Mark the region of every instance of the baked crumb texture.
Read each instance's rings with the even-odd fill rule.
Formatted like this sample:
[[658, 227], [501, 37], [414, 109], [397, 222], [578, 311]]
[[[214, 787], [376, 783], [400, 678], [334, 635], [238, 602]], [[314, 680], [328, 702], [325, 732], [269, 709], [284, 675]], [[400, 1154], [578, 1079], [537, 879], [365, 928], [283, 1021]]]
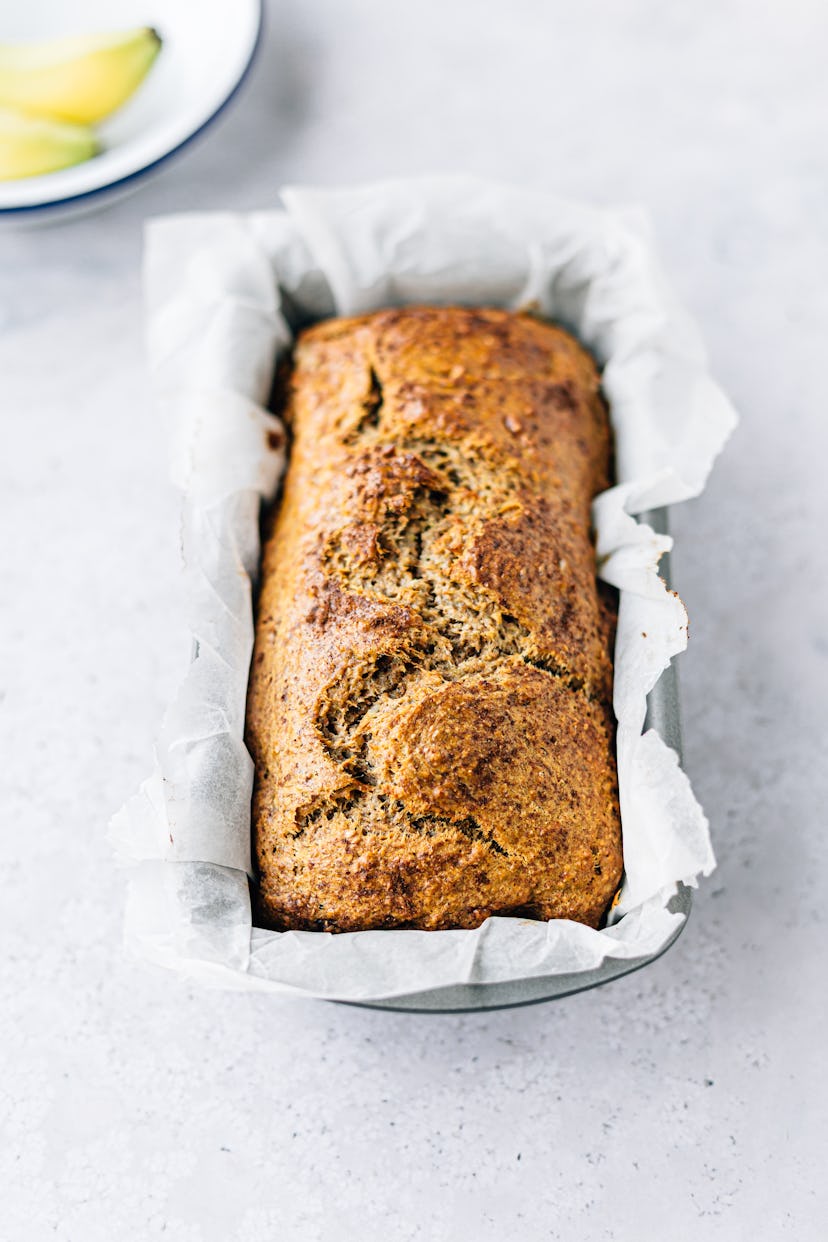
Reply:
[[323, 322], [300, 335], [281, 410], [292, 433], [292, 450], [281, 501], [267, 517], [247, 717], [247, 741], [256, 765], [252, 828], [259, 874], [256, 922], [277, 929], [474, 928], [491, 914], [570, 918], [597, 927], [621, 880], [622, 852], [610, 702], [615, 601], [598, 587], [590, 531], [590, 500], [609, 480], [611, 435], [592, 359], [566, 332], [530, 317], [492, 309], [410, 308]]

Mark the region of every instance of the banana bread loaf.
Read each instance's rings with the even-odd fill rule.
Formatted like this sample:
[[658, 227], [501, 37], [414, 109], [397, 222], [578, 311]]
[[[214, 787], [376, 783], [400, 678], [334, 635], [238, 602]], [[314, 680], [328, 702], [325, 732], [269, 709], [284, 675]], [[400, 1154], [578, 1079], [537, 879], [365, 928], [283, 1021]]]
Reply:
[[280, 411], [293, 439], [281, 500], [265, 518], [263, 558], [248, 702], [247, 741], [255, 763], [253, 834], [259, 875], [255, 921], [277, 929], [472, 928], [492, 914], [566, 918], [598, 926], [620, 882], [622, 859], [611, 706], [613, 603], [598, 590], [590, 531], [590, 499], [610, 482], [610, 432], [595, 365], [566, 332], [528, 316], [496, 310], [416, 307], [321, 323], [299, 336]]

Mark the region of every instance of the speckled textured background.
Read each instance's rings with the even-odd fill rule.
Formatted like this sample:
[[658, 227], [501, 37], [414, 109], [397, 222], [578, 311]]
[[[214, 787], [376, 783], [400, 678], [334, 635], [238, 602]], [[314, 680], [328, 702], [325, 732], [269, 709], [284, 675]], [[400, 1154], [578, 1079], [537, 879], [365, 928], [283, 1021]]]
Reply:
[[[141, 193], [97, 216], [0, 239], [0, 539], [2, 855], [0, 859], [0, 1240], [251, 1242], [279, 1238], [446, 1239], [819, 1239], [825, 1217], [825, 923], [828, 654], [824, 378], [828, 273], [825, 47], [828, 11], [814, 0], [762, 7], [742, 2], [436, 3], [400, 6], [346, 0], [288, 0], [272, 5], [264, 49], [248, 91], [204, 141]], [[667, 271], [705, 331], [716, 371], [744, 418], [704, 497], [674, 512], [676, 582], [691, 612], [691, 648], [681, 661], [687, 766], [711, 818], [720, 868], [701, 891], [687, 932], [661, 962], [608, 988], [546, 1006], [477, 1016], [406, 1016], [209, 992], [121, 959], [122, 886], [105, 839], [106, 820], [148, 770], [153, 734], [187, 657], [177, 574], [177, 501], [166, 480], [165, 437], [144, 373], [139, 275], [141, 219], [170, 209], [268, 206], [279, 184], [463, 169], [600, 202], [641, 202], [650, 209]]]

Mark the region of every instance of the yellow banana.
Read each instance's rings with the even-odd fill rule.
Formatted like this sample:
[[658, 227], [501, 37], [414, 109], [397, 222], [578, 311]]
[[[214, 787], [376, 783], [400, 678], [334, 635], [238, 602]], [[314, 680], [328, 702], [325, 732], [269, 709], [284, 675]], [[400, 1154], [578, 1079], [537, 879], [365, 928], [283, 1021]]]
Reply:
[[29, 115], [52, 118], [80, 125], [89, 125], [101, 120], [121, 106], [140, 85], [160, 50], [161, 38], [153, 29], [146, 27], [122, 33], [72, 37], [35, 45], [0, 45], [0, 106], [16, 109]]
[[101, 149], [93, 132], [88, 127], [29, 117], [0, 107], [0, 181], [29, 177], [51, 172], [85, 161]]

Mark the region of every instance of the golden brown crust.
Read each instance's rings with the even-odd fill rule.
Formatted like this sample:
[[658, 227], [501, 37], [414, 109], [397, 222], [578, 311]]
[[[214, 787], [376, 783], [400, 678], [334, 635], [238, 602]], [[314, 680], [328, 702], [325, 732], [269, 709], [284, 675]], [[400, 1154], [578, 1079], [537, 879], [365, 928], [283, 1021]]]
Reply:
[[294, 440], [283, 493], [265, 541], [248, 703], [247, 738], [256, 767], [252, 828], [259, 871], [257, 918], [269, 926], [347, 931], [375, 927], [475, 927], [489, 915], [519, 912], [536, 918], [569, 917], [597, 927], [621, 879], [621, 843], [612, 737], [610, 642], [615, 613], [610, 596], [599, 596], [588, 526], [591, 498], [609, 482], [610, 434], [594, 363], [568, 334], [528, 316], [493, 310], [411, 308], [325, 322], [301, 334], [283, 410]]

